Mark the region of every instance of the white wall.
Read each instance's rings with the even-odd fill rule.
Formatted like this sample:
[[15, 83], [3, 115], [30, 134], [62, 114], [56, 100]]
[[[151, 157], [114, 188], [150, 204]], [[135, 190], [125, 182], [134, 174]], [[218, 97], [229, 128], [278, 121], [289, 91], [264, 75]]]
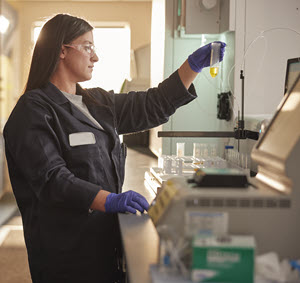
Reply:
[[[236, 0], [237, 7], [236, 14], [236, 51], [235, 90], [237, 98], [240, 104], [240, 94], [241, 84], [239, 78], [239, 72], [244, 53], [250, 44], [260, 35], [264, 36], [253, 43], [246, 53], [244, 73], [245, 73], [245, 115], [269, 114], [273, 114], [282, 98], [284, 93], [284, 84], [287, 59], [291, 58], [300, 57], [300, 0]], [[297, 33], [289, 29], [297, 31]]]

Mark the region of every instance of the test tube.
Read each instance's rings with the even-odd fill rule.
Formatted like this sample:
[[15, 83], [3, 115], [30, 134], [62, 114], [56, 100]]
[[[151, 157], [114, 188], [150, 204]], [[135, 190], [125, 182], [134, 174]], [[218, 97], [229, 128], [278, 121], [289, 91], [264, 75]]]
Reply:
[[213, 78], [217, 76], [219, 68], [220, 52], [220, 50], [221, 44], [216, 42], [212, 42], [214, 43], [211, 43], [211, 50], [210, 67], [210, 73]]

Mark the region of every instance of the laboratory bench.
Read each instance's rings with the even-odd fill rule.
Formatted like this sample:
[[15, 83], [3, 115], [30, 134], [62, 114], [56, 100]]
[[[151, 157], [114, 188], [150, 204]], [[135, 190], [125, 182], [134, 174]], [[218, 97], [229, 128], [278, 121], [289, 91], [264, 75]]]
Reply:
[[[149, 270], [149, 265], [157, 263], [158, 257], [158, 244], [159, 238], [154, 225], [148, 215], [137, 212], [137, 215], [129, 214], [119, 214], [119, 221], [122, 239], [126, 262], [127, 275], [130, 283], [148, 283], [152, 282]], [[155, 197], [155, 193], [144, 184], [144, 174], [152, 167], [157, 166], [157, 158], [146, 148], [128, 148], [128, 153], [126, 162], [125, 177], [123, 188], [123, 191], [133, 190], [143, 195], [150, 204]]]
[[[186, 283], [192, 282], [175, 276], [171, 278], [162, 279], [160, 274], [156, 270], [155, 266], [158, 262], [159, 258], [159, 237], [155, 227], [152, 221], [147, 213], [143, 214], [137, 212], [137, 215], [129, 214], [119, 214], [118, 216], [126, 264], [127, 280], [128, 278], [129, 283], [151, 283], [162, 282], [167, 283], [171, 282]], [[128, 148], [128, 152], [125, 171], [125, 178], [123, 187], [123, 191], [133, 190], [143, 195], [150, 204], [156, 195], [144, 178], [146, 172], [150, 172], [150, 168], [153, 168], [157, 167], [157, 159], [147, 148]], [[151, 275], [155, 276], [153, 281], [153, 279]]]
[[152, 283], [149, 269], [151, 264], [157, 263], [158, 259], [158, 243], [159, 239], [155, 228], [151, 220], [147, 214], [139, 215], [119, 214], [119, 219], [126, 262], [127, 276], [130, 283]]
[[[160, 280], [152, 279], [152, 276], [157, 274], [153, 265], [157, 264], [159, 259], [159, 237], [155, 227], [152, 221], [147, 213], [143, 214], [137, 212], [137, 215], [129, 214], [118, 214], [123, 247], [126, 263], [127, 278], [129, 283], [153, 283], [162, 282], [166, 283], [171, 282], [178, 282], [183, 283], [192, 281], [181, 280], [178, 278], [172, 281], [166, 280]], [[147, 184], [144, 180], [145, 173], [152, 167], [157, 167], [157, 158], [153, 155], [151, 155], [149, 150], [145, 149], [135, 149], [129, 148], [128, 153], [123, 191], [134, 190], [145, 196], [145, 197], [150, 204], [156, 196], [154, 192]], [[255, 279], [255, 283], [266, 283], [269, 281], [265, 281]]]

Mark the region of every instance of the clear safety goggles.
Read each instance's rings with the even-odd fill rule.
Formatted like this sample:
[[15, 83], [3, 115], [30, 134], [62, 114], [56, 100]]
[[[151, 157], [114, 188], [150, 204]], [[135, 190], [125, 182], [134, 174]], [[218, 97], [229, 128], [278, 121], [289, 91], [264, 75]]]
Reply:
[[94, 45], [92, 44], [64, 44], [64, 46], [68, 47], [73, 48], [81, 52], [85, 52], [87, 54], [91, 57], [93, 57], [96, 53], [96, 49]]

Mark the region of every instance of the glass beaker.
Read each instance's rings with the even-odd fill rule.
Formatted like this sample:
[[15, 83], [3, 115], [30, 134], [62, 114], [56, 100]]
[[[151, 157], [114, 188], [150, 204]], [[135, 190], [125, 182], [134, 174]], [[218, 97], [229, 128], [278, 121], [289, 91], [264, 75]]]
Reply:
[[211, 50], [210, 67], [210, 74], [213, 78], [217, 76], [219, 68], [220, 55], [220, 51], [221, 43], [216, 42], [212, 42], [214, 43], [211, 43]]

